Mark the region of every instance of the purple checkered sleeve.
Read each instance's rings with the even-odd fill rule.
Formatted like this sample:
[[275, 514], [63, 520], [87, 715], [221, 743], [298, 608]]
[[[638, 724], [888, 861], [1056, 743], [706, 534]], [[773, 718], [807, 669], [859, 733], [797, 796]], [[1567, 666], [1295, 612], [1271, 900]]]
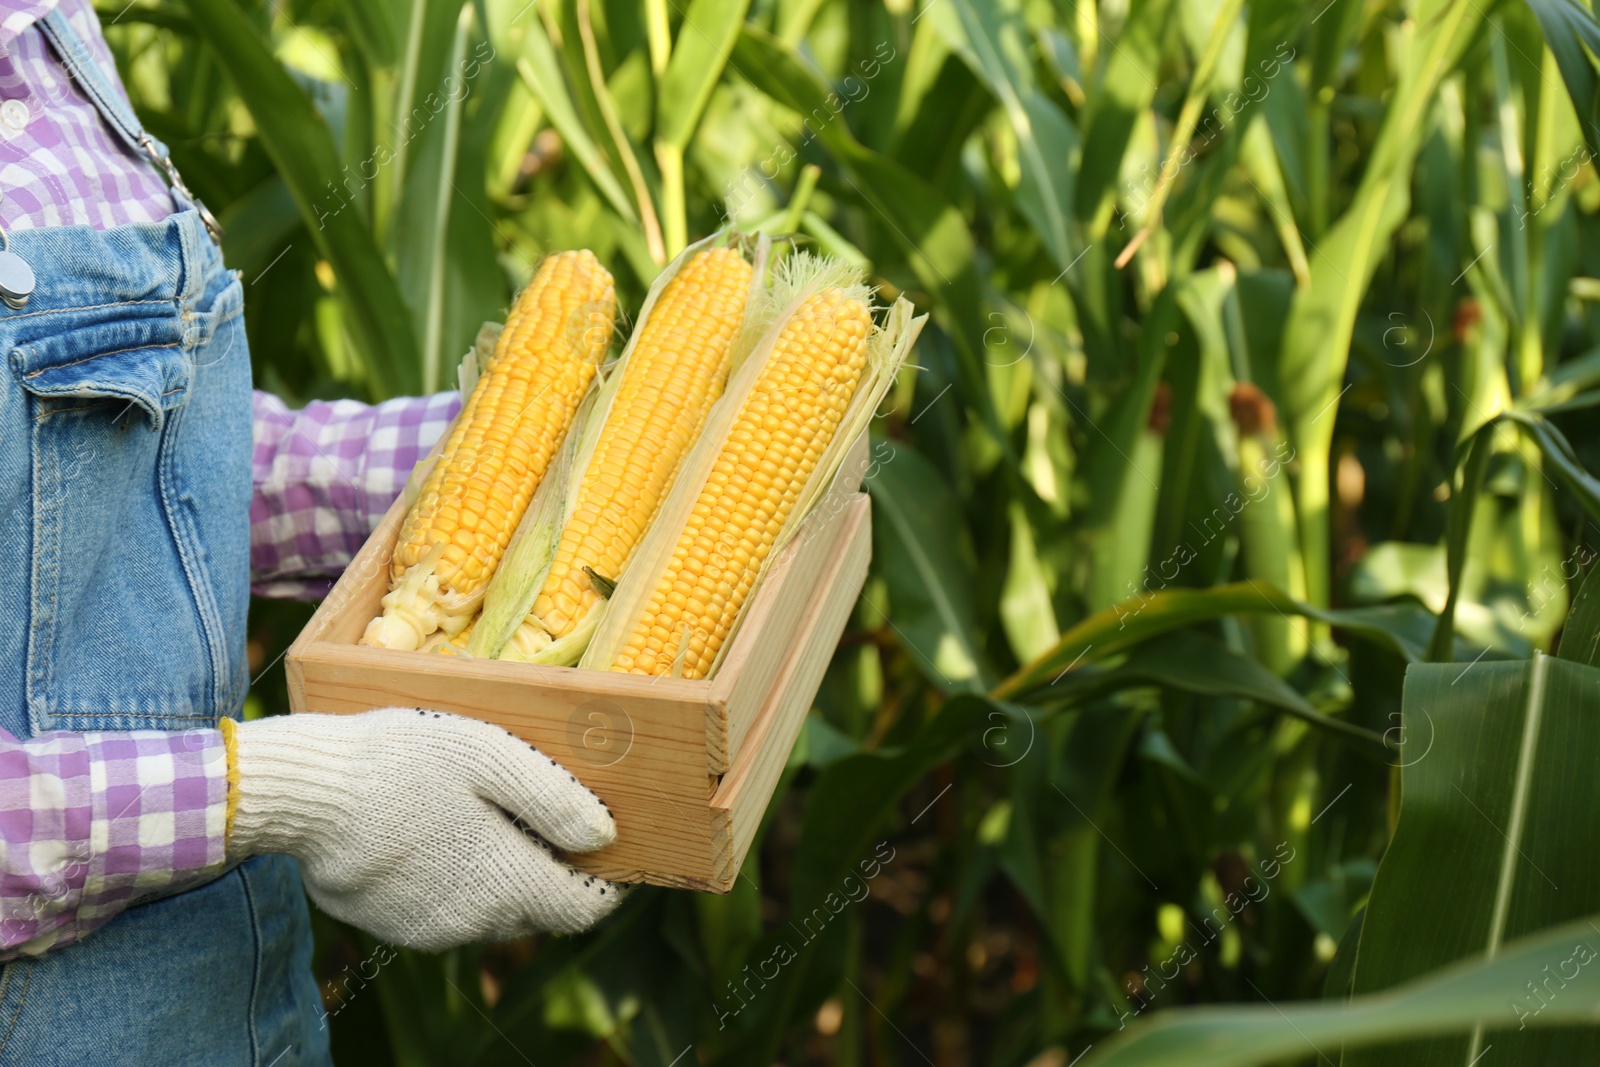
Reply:
[[23, 742], [0, 730], [0, 962], [75, 942], [139, 899], [182, 889], [214, 876], [223, 868], [228, 759], [220, 732], [213, 728], [180, 732], [46, 733]]
[[442, 434], [460, 406], [457, 392], [391, 400], [371, 406], [350, 400], [313, 402], [293, 412], [277, 397], [257, 392], [254, 399], [254, 493], [250, 512], [252, 589], [259, 596], [306, 599], [323, 597], [404, 487], [412, 468]]

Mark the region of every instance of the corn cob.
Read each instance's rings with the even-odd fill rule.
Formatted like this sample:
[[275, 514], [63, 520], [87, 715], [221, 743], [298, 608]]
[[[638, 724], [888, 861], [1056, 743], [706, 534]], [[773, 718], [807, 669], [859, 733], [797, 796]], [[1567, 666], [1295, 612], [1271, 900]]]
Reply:
[[809, 297], [785, 322], [757, 382], [743, 402], [674, 549], [669, 566], [645, 601], [641, 614], [620, 647], [610, 669], [641, 674], [703, 678], [709, 673], [769, 552], [850, 403], [866, 362], [873, 321], [866, 301], [832, 285]]
[[740, 251], [723, 246], [698, 253], [667, 283], [643, 322], [585, 472], [543, 586], [525, 623], [511, 639], [503, 655], [522, 659], [570, 633], [609, 591], [607, 582], [616, 578], [656, 513], [684, 453], [699, 434], [709, 408], [722, 391], [750, 289], [752, 269]]
[[492, 359], [473, 390], [401, 530], [391, 564], [391, 584], [382, 615], [370, 622], [361, 643], [414, 650], [437, 629], [456, 634], [469, 622], [517, 524], [561, 442], [607, 348], [614, 325], [615, 299], [612, 277], [586, 249], [547, 257], [509, 314]]

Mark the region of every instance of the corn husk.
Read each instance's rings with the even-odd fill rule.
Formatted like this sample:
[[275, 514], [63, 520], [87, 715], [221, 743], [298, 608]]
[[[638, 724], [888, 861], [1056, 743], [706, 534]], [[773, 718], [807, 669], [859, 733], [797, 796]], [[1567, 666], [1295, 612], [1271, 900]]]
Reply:
[[[607, 604], [606, 612], [579, 664], [583, 668], [609, 670], [654, 590], [669, 567], [675, 547], [744, 403], [758, 382], [784, 325], [807, 300], [828, 287], [837, 287], [871, 305], [872, 293], [855, 266], [800, 252], [786, 260], [777, 270], [772, 287], [760, 293], [747, 314], [738, 360], [723, 394], [709, 414], [703, 434], [683, 460], [673, 486]], [[792, 538], [833, 485], [851, 445], [866, 427], [906, 358], [926, 317], [913, 317], [910, 303], [900, 298], [869, 337], [867, 361], [847, 409], [761, 567], [707, 678], [714, 676], [744, 614], [756, 596], [778, 548]]]
[[[608, 600], [600, 599], [570, 633], [553, 640], [529, 614], [547, 578], [562, 533], [577, 506], [579, 491], [620, 387], [622, 377], [647, 320], [666, 285], [698, 252], [727, 245], [745, 245], [753, 256], [751, 305], [758, 301], [771, 241], [763, 236], [755, 240], [726, 228], [686, 248], [654, 279], [629, 340], [620, 356], [601, 370], [596, 401], [584, 419], [570, 463], [561, 481], [560, 498], [531, 505], [486, 593], [484, 606], [466, 651], [470, 655], [552, 665], [577, 664], [607, 611]], [[615, 583], [631, 566], [631, 556], [619, 574], [602, 576]]]

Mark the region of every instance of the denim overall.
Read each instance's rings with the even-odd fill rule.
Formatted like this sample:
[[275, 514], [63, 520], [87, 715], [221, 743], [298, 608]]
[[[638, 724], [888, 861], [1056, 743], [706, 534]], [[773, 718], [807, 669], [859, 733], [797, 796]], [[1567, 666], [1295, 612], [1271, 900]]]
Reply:
[[[112, 228], [58, 227], [11, 233], [8, 248], [31, 264], [38, 285], [24, 308], [0, 307], [0, 586], [0, 609], [13, 621], [1, 628], [0, 726], [21, 738], [49, 730], [191, 729], [238, 714], [249, 680], [245, 654], [251, 481], [251, 373], [239, 286], [180, 181], [174, 193], [177, 213], [160, 223]], [[320, 998], [311, 972], [309, 919], [296, 863], [285, 856], [252, 858], [202, 886], [131, 908], [79, 943], [0, 967], [0, 1064], [294, 1065], [329, 1061]], [[126, 142], [163, 155], [58, 12], [39, 24], [75, 78]]]

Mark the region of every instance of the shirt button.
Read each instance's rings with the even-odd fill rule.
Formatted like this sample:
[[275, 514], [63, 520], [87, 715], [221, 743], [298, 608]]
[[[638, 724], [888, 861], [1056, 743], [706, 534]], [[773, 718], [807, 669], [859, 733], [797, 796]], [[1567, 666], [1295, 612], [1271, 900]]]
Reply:
[[0, 105], [0, 123], [10, 130], [20, 132], [27, 126], [30, 116], [30, 110], [27, 104], [19, 99], [9, 99]]

